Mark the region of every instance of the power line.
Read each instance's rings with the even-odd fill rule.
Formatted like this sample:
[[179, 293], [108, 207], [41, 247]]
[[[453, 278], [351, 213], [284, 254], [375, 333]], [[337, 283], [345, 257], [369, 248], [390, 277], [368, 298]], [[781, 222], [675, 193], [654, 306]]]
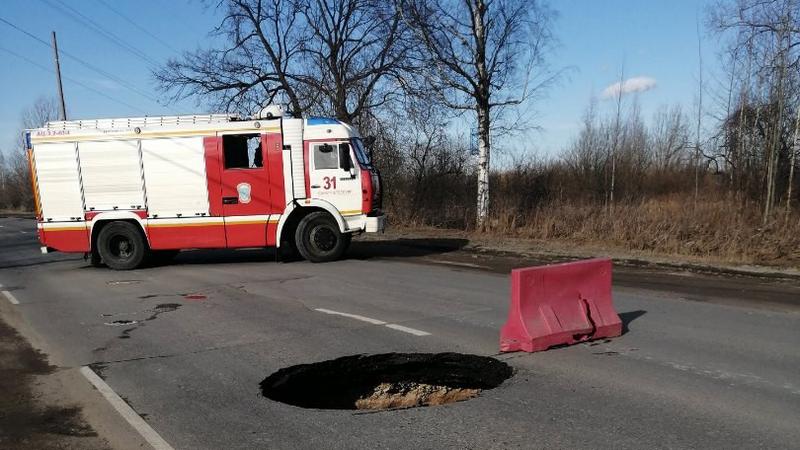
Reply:
[[[158, 99], [140, 90], [132, 84], [127, 81], [112, 74], [72, 54], [60, 48], [60, 53], [89, 69], [118, 83], [123, 87], [145, 98], [154, 102], [160, 106], [166, 107], [166, 105], [162, 105]], [[52, 49], [52, 45], [44, 40], [17, 26], [4, 18], [0, 17], [0, 21], [40, 43]], [[174, 109], [167, 107], [170, 110], [175, 111]]]
[[181, 52], [167, 42], [138, 24], [138, 23], [124, 14], [104, 0], [95, 0], [99, 3], [120, 17], [128, 22], [142, 32], [149, 36], [153, 39], [161, 44], [166, 48], [170, 50], [175, 53], [179, 53]]
[[[67, 8], [66, 12], [79, 20], [89, 24], [95, 31], [108, 38], [114, 43], [124, 49], [130, 52], [149, 64], [157, 67], [160, 63], [149, 57], [149, 55], [105, 28], [94, 20], [81, 12], [77, 9], [65, 3], [61, 0], [54, 0], [63, 8]], [[43, 0], [52, 6], [56, 6], [49, 0]]]
[[[107, 94], [70, 77], [62, 76], [62, 78], [108, 99], [132, 109], [146, 114], [147, 112], [139, 108], [129, 104], [121, 100], [115, 98]], [[30, 59], [25, 56], [4, 47], [0, 47], [0, 51], [6, 52], [32, 65], [50, 73], [54, 73], [53, 70]]]
[[101, 25], [78, 10], [60, 0], [55, 0], [58, 4], [53, 3], [51, 0], [42, 0], [44, 3], [75, 21], [89, 27], [93, 31], [99, 34], [119, 47], [127, 51], [147, 63], [153, 66], [159, 66], [158, 62], [151, 58], [144, 52], [135, 47], [113, 33], [107, 30]]

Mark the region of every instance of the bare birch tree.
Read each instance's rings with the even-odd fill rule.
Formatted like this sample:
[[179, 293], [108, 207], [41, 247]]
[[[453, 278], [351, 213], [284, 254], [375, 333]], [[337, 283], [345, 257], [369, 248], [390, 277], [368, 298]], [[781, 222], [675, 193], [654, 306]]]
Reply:
[[489, 211], [489, 182], [492, 131], [496, 129], [506, 108], [523, 104], [552, 81], [553, 75], [544, 64], [547, 53], [553, 42], [551, 27], [553, 13], [540, 1], [528, 0], [400, 0], [399, 11], [415, 32], [421, 48], [422, 74], [429, 88], [429, 93], [436, 96], [449, 107], [457, 111], [473, 111], [477, 120], [478, 136], [478, 169], [476, 226], [481, 229], [486, 228]]

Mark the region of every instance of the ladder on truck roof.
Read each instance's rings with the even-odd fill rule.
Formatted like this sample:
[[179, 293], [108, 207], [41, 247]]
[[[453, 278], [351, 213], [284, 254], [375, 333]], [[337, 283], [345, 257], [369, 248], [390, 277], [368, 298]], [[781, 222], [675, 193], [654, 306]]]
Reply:
[[138, 117], [125, 118], [95, 119], [56, 121], [47, 122], [41, 129], [54, 130], [101, 129], [130, 129], [136, 127], [165, 126], [171, 126], [205, 124], [224, 123], [233, 121], [238, 119], [238, 116], [233, 114], [205, 114], [203, 115], [189, 115]]

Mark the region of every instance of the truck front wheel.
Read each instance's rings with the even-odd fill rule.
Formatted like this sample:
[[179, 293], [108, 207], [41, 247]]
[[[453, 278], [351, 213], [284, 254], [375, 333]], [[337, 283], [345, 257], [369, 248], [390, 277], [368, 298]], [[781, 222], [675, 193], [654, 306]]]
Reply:
[[318, 211], [307, 214], [299, 223], [295, 235], [295, 240], [299, 253], [307, 260], [311, 262], [326, 262], [339, 259], [350, 244], [351, 234], [341, 234], [335, 219], [325, 212]]
[[97, 240], [98, 250], [103, 262], [109, 267], [116, 270], [130, 270], [139, 267], [145, 260], [148, 255], [149, 251], [147, 244], [138, 226], [128, 222], [119, 221], [110, 223], [101, 230]]

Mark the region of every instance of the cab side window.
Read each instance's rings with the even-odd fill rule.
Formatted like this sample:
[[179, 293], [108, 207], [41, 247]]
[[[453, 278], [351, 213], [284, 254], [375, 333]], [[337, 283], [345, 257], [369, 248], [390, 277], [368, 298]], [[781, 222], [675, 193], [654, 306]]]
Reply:
[[243, 134], [239, 135], [223, 135], [223, 147], [224, 169], [236, 169], [259, 168], [263, 167], [263, 157], [261, 143], [261, 136], [258, 134]]
[[338, 146], [330, 144], [315, 144], [313, 147], [314, 169], [335, 169], [339, 167], [338, 150]]

